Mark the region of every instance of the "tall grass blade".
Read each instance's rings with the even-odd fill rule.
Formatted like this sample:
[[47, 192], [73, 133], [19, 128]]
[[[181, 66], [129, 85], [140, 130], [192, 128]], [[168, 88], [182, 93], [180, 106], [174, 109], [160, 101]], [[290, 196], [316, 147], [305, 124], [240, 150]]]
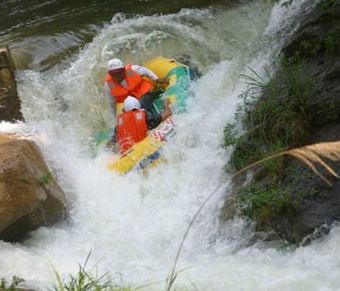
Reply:
[[166, 291], [170, 291], [177, 277], [176, 268], [178, 260], [184, 245], [184, 243], [189, 233], [191, 228], [201, 211], [208, 202], [215, 194], [220, 188], [221, 186], [222, 185], [218, 185], [208, 196], [203, 202], [198, 209], [191, 220], [184, 234], [180, 245], [177, 252], [172, 270], [167, 280], [168, 284], [167, 283]]
[[56, 291], [58, 290], [59, 291], [65, 291], [64, 284], [60, 276], [55, 267], [54, 267], [52, 263], [50, 263], [51, 266], [54, 274], [55, 274], [57, 281], [57, 286], [55, 288]]

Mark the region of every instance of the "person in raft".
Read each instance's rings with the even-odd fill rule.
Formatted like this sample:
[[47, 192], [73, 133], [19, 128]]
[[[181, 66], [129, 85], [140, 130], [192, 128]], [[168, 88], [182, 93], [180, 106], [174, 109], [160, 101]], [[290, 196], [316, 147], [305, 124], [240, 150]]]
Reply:
[[168, 99], [164, 100], [164, 108], [162, 112], [154, 114], [141, 108], [141, 104], [138, 99], [132, 96], [128, 96], [124, 101], [123, 111], [118, 117], [118, 122], [115, 131], [116, 150], [118, 150], [120, 154], [124, 154], [135, 144], [144, 139], [147, 135], [148, 130], [150, 130], [156, 127], [163, 121], [171, 115], [170, 104], [170, 100]]
[[[123, 103], [127, 96], [133, 96], [140, 100], [143, 96], [142, 107], [146, 109], [152, 106], [154, 99], [158, 97], [160, 92], [154, 91], [154, 87], [153, 80], [156, 85], [163, 84], [168, 84], [168, 78], [159, 78], [157, 75], [147, 68], [142, 66], [128, 64], [124, 66], [122, 60], [116, 58], [108, 61], [107, 68], [107, 72], [105, 80], [105, 86], [113, 114], [116, 116], [117, 110], [117, 103]], [[150, 80], [142, 78], [144, 76], [149, 78]]]

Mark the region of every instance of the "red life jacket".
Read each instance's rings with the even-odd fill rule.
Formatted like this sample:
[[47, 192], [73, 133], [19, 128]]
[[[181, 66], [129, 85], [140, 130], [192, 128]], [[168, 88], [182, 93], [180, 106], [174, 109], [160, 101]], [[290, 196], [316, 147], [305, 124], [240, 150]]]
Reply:
[[127, 83], [127, 88], [123, 87], [122, 85], [112, 78], [112, 77], [108, 72], [106, 76], [106, 81], [110, 89], [111, 96], [116, 99], [116, 103], [123, 103], [126, 97], [130, 95], [135, 97], [139, 99], [144, 95], [152, 90], [154, 86], [151, 81], [144, 79], [135, 71], [131, 68], [131, 64], [125, 65], [125, 77], [124, 79]]
[[131, 148], [135, 144], [142, 140], [147, 136], [148, 126], [147, 127], [146, 112], [140, 109], [138, 110], [133, 110], [128, 112], [124, 112], [118, 116], [118, 123], [116, 129], [117, 140], [119, 147], [119, 151], [122, 155]]

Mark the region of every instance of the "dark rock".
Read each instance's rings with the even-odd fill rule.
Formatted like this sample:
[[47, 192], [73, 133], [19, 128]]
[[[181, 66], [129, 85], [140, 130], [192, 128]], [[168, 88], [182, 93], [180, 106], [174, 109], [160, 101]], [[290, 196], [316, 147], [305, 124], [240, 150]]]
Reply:
[[20, 100], [18, 96], [15, 78], [14, 73], [15, 69], [8, 47], [0, 47], [0, 121], [8, 121], [13, 122], [18, 120], [24, 121], [22, 114], [20, 110]]
[[[283, 51], [286, 57], [301, 56], [308, 60], [304, 72], [317, 80], [317, 98], [311, 100], [310, 109], [313, 115], [313, 129], [310, 135], [310, 144], [314, 143], [340, 140], [340, 37], [340, 5], [326, 9], [319, 9], [306, 16], [305, 23], [286, 46]], [[273, 218], [272, 226], [279, 235], [292, 243], [306, 243], [306, 238], [311, 239], [319, 236], [314, 233], [321, 234], [317, 231], [320, 227], [326, 228], [340, 220], [340, 180], [331, 177], [326, 177], [332, 181], [332, 186], [329, 186], [304, 165], [292, 160], [290, 164], [294, 170], [288, 172], [283, 184], [289, 185], [295, 208], [294, 214], [289, 216], [284, 213]], [[325, 161], [339, 174], [340, 174], [340, 162]], [[326, 176], [328, 174], [320, 168], [321, 173]]]
[[[340, 180], [330, 176], [325, 170], [319, 169], [321, 173], [331, 181], [332, 185], [328, 185], [308, 168], [304, 165], [294, 160], [290, 162], [292, 170], [287, 174], [286, 178], [282, 183], [290, 188], [290, 192], [292, 197], [295, 211], [288, 216], [286, 212], [273, 218], [271, 224], [273, 228], [278, 234], [289, 242], [298, 244], [303, 242], [304, 238], [313, 234], [315, 230], [323, 226], [329, 227], [335, 222], [340, 221]], [[332, 141], [340, 141], [340, 123], [336, 124], [330, 124], [318, 130], [312, 140], [313, 143]], [[340, 162], [325, 161], [340, 175]]]
[[[338, 4], [337, 6], [328, 8], [317, 7], [316, 9], [307, 15], [301, 16], [300, 21], [300, 27], [296, 33], [289, 39], [283, 49], [284, 54], [288, 57], [296, 56], [297, 52], [300, 56], [309, 58], [311, 57], [324, 56], [330, 48], [339, 53], [339, 40], [335, 36], [339, 33], [340, 27], [340, 7]], [[333, 36], [335, 42], [329, 43], [327, 38]]]
[[340, 22], [340, 5], [328, 8], [319, 7], [311, 13], [303, 17], [301, 28], [298, 31], [290, 40], [283, 49], [283, 53], [286, 58], [296, 57], [303, 59], [306, 63], [303, 74], [309, 76], [314, 79], [317, 87], [317, 97], [310, 101], [309, 105], [309, 109], [312, 113], [313, 125], [319, 127], [324, 125], [332, 121], [340, 120]]
[[[305, 139], [305, 144], [310, 144], [331, 141], [340, 141], [340, 10], [340, 5], [329, 7], [318, 5], [316, 9], [307, 15], [301, 16], [301, 26], [288, 41], [282, 52], [284, 58], [302, 60], [304, 64], [301, 74], [311, 78], [314, 86], [312, 96], [306, 103], [303, 111], [308, 116], [310, 125]], [[290, 158], [284, 163], [285, 167], [282, 176], [274, 177], [284, 192], [289, 194], [291, 204], [273, 213], [270, 220], [270, 227], [282, 238], [291, 243], [304, 245], [315, 238], [325, 235], [333, 223], [340, 221], [340, 180], [330, 176], [323, 168], [317, 168], [332, 183], [331, 187], [327, 184], [307, 167], [295, 159]], [[268, 184], [268, 180], [273, 174], [260, 171], [260, 175], [255, 173], [253, 180], [263, 185]], [[340, 161], [336, 162], [326, 161], [340, 176]], [[278, 98], [289, 98], [289, 92], [278, 92]], [[239, 178], [235, 185], [234, 191], [231, 197], [236, 197], [239, 187]], [[236, 206], [232, 204], [227, 198], [225, 208], [232, 209]], [[301, 146], [301, 144], [290, 144], [291, 147]], [[223, 215], [225, 219], [230, 219], [230, 215]], [[228, 210], [228, 214], [233, 214], [234, 212]], [[245, 138], [245, 143], [249, 142]]]

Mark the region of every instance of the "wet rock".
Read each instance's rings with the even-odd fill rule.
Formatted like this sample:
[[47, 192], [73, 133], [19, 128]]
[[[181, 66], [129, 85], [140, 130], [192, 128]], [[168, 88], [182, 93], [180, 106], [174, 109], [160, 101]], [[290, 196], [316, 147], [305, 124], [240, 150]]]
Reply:
[[[313, 114], [314, 125], [318, 127], [322, 126], [332, 121], [340, 120], [340, 22], [340, 5], [328, 7], [320, 6], [310, 14], [305, 16], [302, 22], [304, 23], [294, 36], [286, 45], [283, 50], [283, 53], [286, 58], [296, 57], [305, 61], [306, 65], [304, 69], [304, 74], [316, 80], [317, 88], [317, 98], [314, 98], [308, 105], [310, 110]], [[327, 107], [327, 112], [323, 109]]]
[[14, 75], [14, 66], [8, 47], [0, 47], [0, 121], [6, 121], [13, 122], [17, 120], [23, 121], [23, 117], [20, 108], [20, 100], [17, 91], [16, 83]]
[[[333, 141], [340, 141], [340, 11], [340, 5], [336, 4], [332, 6], [320, 5], [308, 15], [301, 16], [301, 24], [299, 28], [287, 43], [282, 52], [285, 58], [293, 58], [298, 62], [302, 61], [304, 65], [301, 73], [305, 76], [309, 76], [313, 82], [313, 93], [312, 98], [308, 99], [302, 112], [306, 112], [310, 119], [310, 126], [304, 144], [291, 144], [287, 147], [293, 147], [322, 142]], [[304, 245], [314, 239], [327, 234], [330, 227], [340, 220], [340, 180], [330, 176], [324, 169], [318, 168], [332, 183], [330, 187], [307, 167], [296, 160], [291, 158], [285, 161], [283, 170], [280, 176], [273, 177], [268, 171], [258, 175], [254, 175], [253, 181], [262, 185], [268, 184], [268, 179], [275, 180], [282, 193], [288, 193], [290, 202], [270, 214], [267, 231], [273, 230], [282, 238], [290, 243]], [[340, 176], [340, 162], [326, 161]], [[280, 98], [290, 98], [288, 91], [278, 93]], [[227, 200], [225, 208], [232, 209], [232, 205]], [[260, 221], [255, 221], [257, 229], [261, 229]], [[229, 216], [224, 216], [229, 220]]]
[[[240, 175], [235, 177], [232, 182], [231, 189], [226, 195], [220, 216], [221, 221], [225, 221], [232, 220], [235, 216], [239, 214], [237, 202], [237, 196], [241, 188], [248, 183], [252, 178], [253, 177], [253, 173], [245, 173], [244, 175]], [[230, 175], [233, 173], [229, 173]]]
[[[292, 243], [298, 244], [301, 243], [305, 244], [306, 238], [310, 239], [320, 237], [316, 234], [324, 234], [328, 232], [316, 231], [321, 228], [326, 230], [335, 222], [340, 221], [340, 180], [330, 176], [324, 169], [319, 169], [321, 173], [331, 181], [332, 185], [328, 185], [304, 165], [292, 159], [290, 166], [290, 170], [282, 184], [290, 188], [294, 211], [287, 215], [287, 213], [282, 213], [273, 217], [271, 224], [274, 230], [283, 238]], [[318, 130], [311, 142], [314, 143], [340, 140], [340, 123], [335, 124], [330, 124]], [[326, 161], [336, 172], [340, 175], [340, 162], [336, 162]]]
[[[313, 115], [313, 126], [310, 134], [309, 143], [314, 143], [340, 140], [340, 30], [340, 5], [329, 7], [320, 7], [305, 18], [305, 22], [283, 50], [286, 57], [303, 57], [307, 62], [304, 73], [315, 78], [318, 92], [317, 97], [310, 101], [309, 108]], [[289, 216], [283, 213], [274, 217], [271, 223], [275, 231], [282, 237], [291, 243], [304, 244], [314, 238], [320, 236], [315, 234], [325, 234], [325, 231], [316, 231], [321, 228], [326, 230], [335, 222], [340, 221], [340, 180], [328, 176], [333, 186], [329, 186], [304, 165], [292, 160], [287, 166], [291, 168], [287, 173], [283, 183], [290, 190], [293, 201], [293, 207], [295, 211], [291, 211]], [[340, 175], [340, 162], [325, 161]], [[326, 176], [325, 170], [319, 169]]]
[[5, 135], [0, 135], [0, 239], [7, 241], [19, 241], [25, 238], [26, 233], [33, 230], [41, 226], [51, 225], [64, 217], [66, 211], [64, 194], [49, 170], [38, 147], [32, 141], [15, 136]]

